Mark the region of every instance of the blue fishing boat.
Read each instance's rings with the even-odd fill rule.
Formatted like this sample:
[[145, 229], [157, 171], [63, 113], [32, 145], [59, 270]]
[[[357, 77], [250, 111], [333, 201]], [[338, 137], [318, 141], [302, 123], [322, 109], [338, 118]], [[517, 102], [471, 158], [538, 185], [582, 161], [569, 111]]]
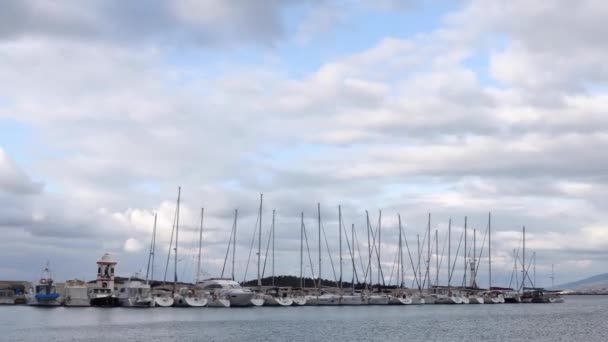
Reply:
[[61, 294], [57, 292], [56, 287], [53, 280], [47, 262], [47, 265], [42, 272], [41, 276], [37, 284], [31, 289], [26, 297], [27, 304], [33, 306], [60, 306], [62, 303], [62, 298]]

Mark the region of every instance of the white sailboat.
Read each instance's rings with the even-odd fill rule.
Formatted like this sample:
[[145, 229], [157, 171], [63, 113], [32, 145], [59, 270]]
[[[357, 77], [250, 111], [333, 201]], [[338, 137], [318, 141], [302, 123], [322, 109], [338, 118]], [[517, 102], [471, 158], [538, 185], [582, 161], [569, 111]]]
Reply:
[[[174, 295], [175, 301], [175, 306], [188, 307], [203, 307], [207, 305], [209, 301], [205, 292], [200, 290], [196, 287], [192, 288], [187, 287], [183, 287]], [[201, 264], [202, 242], [203, 231], [204, 213], [204, 208], [201, 208], [201, 216], [199, 232], [199, 240], [198, 255], [197, 266], [196, 283], [198, 283], [200, 279], [201, 271]]]

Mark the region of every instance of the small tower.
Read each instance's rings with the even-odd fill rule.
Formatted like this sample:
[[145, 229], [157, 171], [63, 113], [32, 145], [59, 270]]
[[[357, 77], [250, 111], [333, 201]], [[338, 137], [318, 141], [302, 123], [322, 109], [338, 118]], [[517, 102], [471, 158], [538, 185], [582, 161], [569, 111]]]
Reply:
[[102, 257], [100, 261], [97, 261], [97, 268], [98, 266], [97, 275], [97, 286], [103, 288], [108, 288], [114, 291], [114, 284], [115, 266], [117, 263], [113, 261], [109, 253], [105, 253]]

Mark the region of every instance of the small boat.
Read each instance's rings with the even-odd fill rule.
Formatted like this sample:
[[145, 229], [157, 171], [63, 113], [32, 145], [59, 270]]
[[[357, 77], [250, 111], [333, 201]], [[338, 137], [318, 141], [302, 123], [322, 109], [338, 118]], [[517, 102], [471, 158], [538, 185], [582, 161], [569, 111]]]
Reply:
[[90, 301], [87, 287], [85, 282], [80, 280], [71, 280], [66, 283], [64, 289], [64, 305], [74, 307], [85, 307], [90, 306]]
[[251, 298], [250, 303], [251, 301], [251, 306], [259, 307], [264, 306], [265, 300], [265, 295], [261, 293], [255, 293], [253, 297]]
[[505, 303], [505, 301], [504, 297], [501, 292], [495, 291], [489, 291], [482, 293], [484, 302], [484, 304], [498, 304]]
[[155, 299], [152, 297], [150, 285], [141, 280], [136, 277], [132, 277], [119, 289], [118, 298], [121, 306], [126, 307], [134, 307], [147, 308], [155, 306]]
[[392, 305], [409, 305], [413, 304], [413, 302], [412, 298], [407, 296], [404, 292], [400, 294], [396, 294], [389, 296], [389, 304]]
[[251, 301], [255, 294], [249, 289], [241, 287], [241, 285], [232, 279], [226, 278], [213, 278], [202, 281], [196, 286], [204, 291], [217, 294], [219, 298], [227, 298], [230, 302], [230, 307], [244, 307], [254, 305]]
[[0, 289], [0, 305], [11, 305], [15, 304], [15, 298], [16, 298], [14, 289], [7, 288], [5, 289]]
[[118, 298], [113, 294], [113, 289], [107, 288], [97, 287], [93, 287], [88, 289], [89, 302], [91, 306], [100, 307], [116, 307], [120, 305]]
[[469, 296], [468, 294], [469, 303], [472, 304], [484, 304], [484, 300], [483, 296], [478, 295], [474, 294], [470, 294]]
[[183, 287], [179, 291], [175, 296], [175, 306], [190, 307], [203, 307], [207, 305], [208, 301], [207, 297], [204, 292], [194, 288]]
[[163, 307], [170, 307], [174, 305], [175, 301], [170, 290], [161, 287], [157, 287], [153, 289], [151, 289], [151, 295], [153, 299], [154, 303], [154, 306]]
[[57, 292], [56, 287], [52, 278], [51, 273], [47, 263], [47, 265], [43, 271], [41, 277], [38, 282], [35, 286], [26, 297], [27, 304], [33, 306], [61, 306], [63, 297]]
[[276, 287], [267, 291], [264, 297], [264, 306], [289, 306], [293, 305], [293, 299], [288, 294], [287, 289], [283, 289]]

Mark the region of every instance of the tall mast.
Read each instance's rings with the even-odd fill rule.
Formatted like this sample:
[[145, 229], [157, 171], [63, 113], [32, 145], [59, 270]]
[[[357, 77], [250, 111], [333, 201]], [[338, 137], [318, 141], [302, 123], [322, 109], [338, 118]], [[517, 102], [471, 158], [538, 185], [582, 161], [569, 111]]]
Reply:
[[439, 284], [439, 264], [438, 245], [438, 231], [436, 228], [435, 233], [435, 244], [436, 244], [435, 248], [436, 270], [436, 281], [435, 286], [437, 287]]
[[275, 211], [273, 208], [272, 219], [272, 285], [274, 288], [275, 284]]
[[552, 267], [551, 274], [551, 288], [553, 291], [554, 287], [554, 264], [552, 264], [551, 267]]
[[339, 261], [339, 275], [340, 273], [339, 282], [339, 287], [341, 291], [343, 286], [342, 281], [342, 219], [341, 208], [340, 204], [338, 208], [339, 210]]
[[367, 210], [366, 211], [367, 230], [368, 244], [368, 263], [366, 275], [366, 284], [367, 282], [367, 276], [369, 272], [370, 282], [370, 287], [373, 286], [373, 282], [371, 274], [371, 261], [372, 255], [371, 248], [370, 229], [369, 214]]
[[533, 287], [537, 288], [536, 283], [536, 253], [534, 250], [533, 255]]
[[233, 251], [232, 260], [232, 271], [231, 269], [232, 275], [232, 279], [235, 280], [235, 265], [236, 245], [236, 241], [237, 225], [238, 209], [235, 209], [235, 213], [233, 227], [233, 244], [232, 253]]
[[473, 234], [473, 262], [472, 271], [473, 269], [472, 282], [473, 286], [471, 287], [477, 288], [476, 278], [477, 268], [476, 249], [476, 229], [474, 229]]
[[198, 255], [197, 268], [196, 283], [200, 282], [201, 268], [201, 256], [202, 246], [203, 228], [204, 208], [201, 208], [201, 216], [199, 234], [199, 242]]
[[261, 262], [261, 240], [262, 220], [262, 212], [263, 198], [263, 194], [260, 194], [259, 218], [259, 222], [258, 241], [258, 270], [257, 285], [260, 286], [262, 285], [261, 281], [260, 264], [261, 266], [260, 260]]
[[492, 286], [492, 282], [491, 255], [491, 213], [489, 213], [488, 216], [488, 251], [489, 261], [488, 259], [489, 265], [489, 288], [487, 289], [491, 290]]
[[451, 218], [449, 219], [448, 228], [448, 269], [448, 289], [450, 288], [451, 282]]
[[464, 223], [464, 255], [463, 253], [464, 259], [464, 286], [466, 289], [467, 283], [467, 276], [466, 276], [468, 268], [467, 261], [467, 216], [465, 216]]
[[354, 285], [355, 277], [355, 248], [354, 229], [354, 224], [351, 224], [351, 237], [352, 259], [351, 257], [352, 263], [352, 289], [354, 293], [355, 287], [355, 283]]
[[318, 203], [318, 251], [319, 271], [318, 284], [318, 288], [317, 297], [320, 293], [321, 287], [321, 267], [322, 261], [321, 240], [321, 218], [320, 207], [320, 203]]
[[402, 233], [401, 218], [399, 214], [398, 216], [399, 228], [399, 243], [398, 254], [399, 252], [398, 259], [398, 270], [397, 270], [399, 282], [398, 287], [401, 288], [403, 287], [403, 272], [402, 261], [403, 257], [402, 252]]
[[418, 256], [418, 280], [419, 278], [418, 286], [419, 292], [421, 295], [422, 291], [422, 287], [421, 268], [421, 258], [420, 243], [419, 234], [417, 234], [417, 238], [418, 248], [417, 252]]
[[384, 279], [382, 279], [381, 278], [381, 253], [380, 255], [381, 249], [381, 224], [382, 212], [383, 211], [379, 210], [378, 229], [378, 245], [377, 249], [378, 255], [378, 271], [377, 269], [378, 275], [378, 285], [380, 285], [381, 281], [382, 280], [382, 284], [384, 285]]
[[177, 272], [178, 250], [178, 244], [179, 222], [180, 207], [181, 191], [181, 185], [178, 189], [177, 207], [176, 216], [176, 220], [175, 241], [175, 250], [174, 271], [174, 282], [173, 293], [175, 293], [177, 284]]
[[427, 269], [426, 273], [428, 277], [429, 281], [428, 282], [428, 287], [429, 291], [431, 289], [430, 272], [431, 252], [431, 238], [430, 236], [431, 232], [430, 228], [431, 224], [431, 215], [429, 212], [428, 217], [428, 222], [427, 231], [428, 229], [427, 235], [428, 239], [427, 240]]
[[301, 228], [300, 255], [300, 288], [304, 288], [303, 279], [303, 243], [304, 227], [303, 216], [303, 212], [301, 212]]
[[[146, 283], [148, 283], [148, 280], [151, 279], [153, 280], [154, 266], [155, 241], [156, 235], [157, 215], [155, 212], [154, 217], [153, 232], [150, 247], [148, 263], [146, 275]], [[151, 276], [150, 278], [148, 277], [151, 272]]]

